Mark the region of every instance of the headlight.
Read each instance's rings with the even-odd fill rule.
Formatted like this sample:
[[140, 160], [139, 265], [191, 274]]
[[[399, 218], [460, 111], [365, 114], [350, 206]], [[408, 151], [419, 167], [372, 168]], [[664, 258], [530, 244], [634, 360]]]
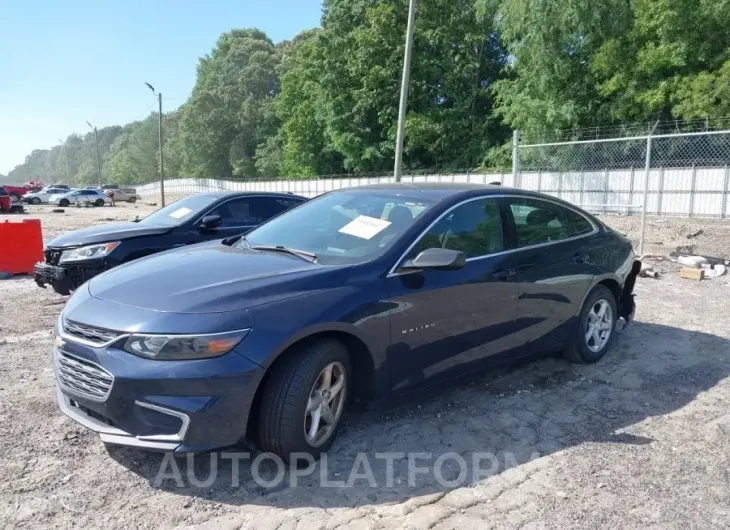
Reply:
[[88, 260], [107, 256], [110, 253], [121, 243], [119, 242], [109, 242], [111, 243], [106, 243], [91, 245], [70, 250], [64, 251], [61, 256], [59, 263], [64, 263]]
[[202, 359], [216, 357], [226, 354], [239, 344], [250, 330], [242, 330], [233, 332], [204, 335], [168, 335], [136, 334], [132, 335], [125, 341], [123, 349], [128, 352], [139, 356], [161, 360], [179, 360]]

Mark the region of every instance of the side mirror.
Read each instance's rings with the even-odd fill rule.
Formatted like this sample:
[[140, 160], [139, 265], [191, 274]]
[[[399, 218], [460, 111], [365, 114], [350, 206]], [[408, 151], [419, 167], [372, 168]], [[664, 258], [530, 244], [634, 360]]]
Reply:
[[454, 270], [462, 268], [466, 263], [466, 255], [462, 252], [450, 249], [436, 248], [431, 248], [423, 251], [416, 256], [413, 260], [409, 260], [403, 263], [400, 269], [413, 270], [437, 269], [444, 270]]
[[214, 229], [218, 227], [222, 224], [222, 219], [220, 215], [210, 215], [203, 217], [200, 223], [200, 228], [210, 230]]

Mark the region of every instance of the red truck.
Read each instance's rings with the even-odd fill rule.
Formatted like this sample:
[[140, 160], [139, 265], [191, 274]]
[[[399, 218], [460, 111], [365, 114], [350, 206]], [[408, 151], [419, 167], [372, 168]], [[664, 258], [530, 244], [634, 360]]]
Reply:
[[27, 183], [22, 186], [6, 185], [0, 184], [0, 188], [2, 186], [13, 201], [19, 201], [21, 197], [27, 193], [37, 191], [43, 188], [43, 182], [38, 182], [32, 181]]

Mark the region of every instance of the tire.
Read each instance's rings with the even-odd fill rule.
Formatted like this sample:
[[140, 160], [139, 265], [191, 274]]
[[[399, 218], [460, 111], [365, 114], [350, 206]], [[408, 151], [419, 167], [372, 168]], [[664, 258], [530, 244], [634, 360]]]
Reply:
[[137, 200], [136, 197], [133, 196], [128, 199], [128, 203], [130, 203], [134, 204], [136, 201]]
[[[291, 462], [293, 453], [308, 453], [316, 459], [331, 446], [342, 423], [343, 413], [347, 406], [350, 387], [350, 366], [348, 353], [344, 345], [337, 340], [323, 340], [305, 345], [288, 355], [281, 363], [274, 366], [264, 389], [258, 414], [258, 435], [260, 447], [263, 451], [276, 454], [286, 462]], [[333, 426], [320, 418], [323, 439], [313, 439], [304, 432], [312, 427], [312, 413], [307, 411], [311, 395], [316, 397], [316, 401], [322, 401], [322, 395], [315, 392], [324, 380], [322, 376], [323, 370], [329, 366], [333, 366], [332, 379], [334, 389], [337, 380], [343, 380], [343, 386], [330, 403], [335, 417]], [[343, 371], [340, 378], [335, 377], [339, 366]]]
[[67, 199], [61, 199], [59, 202], [59, 206], [63, 207], [67, 207], [70, 205], [70, 201]]
[[21, 197], [17, 192], [13, 192], [9, 194], [11, 199], [13, 202], [17, 202], [20, 201]]
[[102, 207], [105, 205], [105, 201], [102, 199], [97, 199], [94, 203], [94, 205], [98, 207]]
[[36, 197], [35, 197], [31, 199], [31, 204], [36, 205], [40, 205], [42, 201], [41, 200], [40, 198]]
[[[579, 314], [576, 325], [573, 330], [564, 354], [567, 359], [573, 362], [587, 364], [595, 363], [604, 357], [610, 348], [616, 335], [616, 324], [618, 316], [617, 305], [614, 294], [606, 287], [598, 284], [588, 295]], [[598, 343], [595, 335], [586, 338], [590, 329], [590, 321], [595, 322], [596, 313], [600, 312], [604, 308], [603, 319], [598, 321], [599, 326], [609, 326], [598, 330]], [[609, 323], [606, 318], [610, 310]], [[592, 330], [596, 325], [594, 322]]]

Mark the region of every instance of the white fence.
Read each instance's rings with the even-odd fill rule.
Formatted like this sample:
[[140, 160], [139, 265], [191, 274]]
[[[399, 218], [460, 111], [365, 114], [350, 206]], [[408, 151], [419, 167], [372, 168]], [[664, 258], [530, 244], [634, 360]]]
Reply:
[[[644, 168], [579, 172], [524, 171], [519, 174], [518, 187], [543, 193], [561, 198], [595, 213], [638, 213], [642, 206], [644, 178]], [[730, 183], [730, 168], [726, 167], [660, 168], [650, 170], [647, 197], [647, 213], [676, 216], [726, 217], [730, 211], [730, 195], [727, 190]], [[185, 195], [219, 190], [289, 192], [310, 198], [329, 191], [349, 187], [392, 182], [394, 177], [368, 177], [364, 178], [328, 178], [299, 180], [235, 181], [211, 179], [173, 179], [164, 181], [166, 195]], [[512, 173], [483, 174], [479, 173], [458, 173], [433, 175], [403, 176], [402, 182], [454, 182], [487, 184], [495, 181], [511, 187], [515, 184]], [[159, 182], [137, 187], [138, 194], [146, 197], [159, 195]]]
[[[164, 185], [166, 195], [186, 195], [190, 194], [224, 190], [237, 191], [250, 191], [289, 192], [310, 198], [334, 190], [350, 187], [393, 182], [393, 177], [383, 176], [384, 177], [340, 178], [321, 178], [298, 180], [243, 180], [237, 181], [210, 179], [176, 179], [166, 180]], [[494, 182], [499, 182], [505, 185], [514, 185], [514, 179], [512, 173], [496, 173], [492, 174], [476, 173], [459, 173], [457, 174], [443, 174], [403, 176], [401, 182], [453, 182], [487, 184]], [[137, 187], [137, 192], [143, 196], [152, 196], [159, 195], [160, 191], [159, 182], [156, 182]]]

